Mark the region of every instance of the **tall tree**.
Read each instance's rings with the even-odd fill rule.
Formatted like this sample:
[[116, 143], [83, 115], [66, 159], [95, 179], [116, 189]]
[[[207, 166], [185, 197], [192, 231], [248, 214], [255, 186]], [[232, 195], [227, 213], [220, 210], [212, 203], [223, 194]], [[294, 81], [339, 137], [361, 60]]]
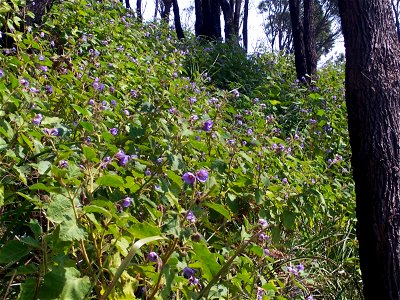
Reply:
[[245, 0], [244, 5], [244, 10], [243, 8], [244, 13], [243, 20], [242, 34], [243, 38], [243, 46], [247, 53], [248, 49], [248, 22], [249, 4], [249, 0]]
[[221, 32], [221, 24], [220, 20], [221, 10], [218, 0], [195, 0], [195, 12], [196, 16], [195, 27], [195, 32], [196, 36], [203, 37], [214, 40], [221, 40], [222, 37]]
[[346, 98], [348, 114], [348, 124], [352, 154], [352, 163], [356, 194], [357, 234], [359, 242], [360, 263], [364, 285], [364, 294], [366, 300], [386, 299], [400, 299], [400, 132], [400, 47], [392, 14], [390, 0], [338, 0], [346, 50]]
[[225, 30], [225, 40], [234, 40], [238, 41], [239, 37], [239, 25], [240, 21], [241, 9], [242, 0], [218, 0], [220, 6], [222, 10], [224, 16]]
[[301, 21], [300, 9], [301, 1], [299, 0], [289, 0], [289, 6], [292, 28], [293, 40], [293, 44], [295, 59], [295, 64], [297, 76], [300, 80], [306, 76], [307, 72], [307, 63], [305, 54], [305, 50], [303, 34], [304, 31], [303, 24]]
[[170, 13], [172, 5], [172, 0], [162, 0], [163, 2], [163, 9], [161, 13], [161, 18], [164, 20], [168, 23], [170, 18]]
[[173, 4], [174, 20], [175, 28], [177, 35], [178, 39], [182, 39], [184, 38], [184, 34], [181, 23], [180, 18], [180, 13], [178, 4], [177, 0], [173, 0]]
[[142, 21], [142, 0], [137, 0], [136, 5], [136, 14], [139, 21]]
[[303, 37], [304, 39], [304, 44], [305, 56], [307, 67], [307, 74], [311, 75], [316, 73], [317, 69], [317, 61], [318, 61], [316, 49], [315, 30], [315, 0], [303, 0], [304, 4], [303, 23], [304, 29], [304, 33]]

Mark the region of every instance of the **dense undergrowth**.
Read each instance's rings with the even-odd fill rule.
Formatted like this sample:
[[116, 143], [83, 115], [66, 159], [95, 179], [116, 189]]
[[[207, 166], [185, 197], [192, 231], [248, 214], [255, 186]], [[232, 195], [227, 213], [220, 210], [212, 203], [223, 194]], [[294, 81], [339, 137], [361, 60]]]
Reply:
[[360, 281], [355, 234], [354, 195], [349, 163], [349, 152], [341, 65], [330, 65], [320, 70], [317, 81], [311, 86], [296, 82], [290, 57], [270, 54], [260, 54], [249, 57], [232, 45], [204, 44], [194, 39], [178, 43], [173, 33], [159, 24], [141, 24], [118, 3], [77, 0], [56, 4], [40, 28], [29, 28], [22, 33], [14, 32], [17, 41], [14, 48], [1, 50], [0, 59], [0, 296], [7, 299], [203, 299], [360, 299]]

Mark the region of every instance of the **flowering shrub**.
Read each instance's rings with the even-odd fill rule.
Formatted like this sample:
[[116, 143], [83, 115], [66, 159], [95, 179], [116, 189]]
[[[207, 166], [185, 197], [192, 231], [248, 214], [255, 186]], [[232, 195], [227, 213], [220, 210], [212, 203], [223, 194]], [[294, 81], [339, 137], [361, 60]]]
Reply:
[[[317, 86], [310, 88], [275, 74], [267, 81], [262, 79], [251, 97], [242, 90], [239, 84], [231, 89], [218, 89], [206, 74], [191, 74], [186, 68], [193, 59], [191, 49], [177, 42], [172, 33], [160, 24], [141, 24], [117, 2], [77, 0], [56, 4], [44, 26], [28, 30], [16, 42], [15, 49], [1, 49], [0, 60], [0, 239], [0, 291], [4, 298], [35, 299], [167, 299], [171, 298], [192, 299], [308, 299], [346, 294], [352, 300], [359, 295], [354, 283], [358, 272], [357, 258], [355, 253], [353, 184], [349, 172], [349, 157], [340, 66], [322, 69]], [[291, 62], [286, 62], [281, 71], [286, 73]], [[260, 57], [261, 69], [265, 61]]]

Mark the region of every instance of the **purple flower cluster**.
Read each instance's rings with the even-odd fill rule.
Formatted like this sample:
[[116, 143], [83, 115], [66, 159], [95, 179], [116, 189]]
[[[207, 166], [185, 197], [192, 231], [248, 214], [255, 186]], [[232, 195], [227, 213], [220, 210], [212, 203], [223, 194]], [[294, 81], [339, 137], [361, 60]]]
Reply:
[[191, 172], [187, 172], [183, 174], [182, 179], [184, 182], [190, 185], [193, 185], [196, 181], [196, 180], [203, 183], [207, 181], [209, 176], [209, 172], [205, 169], [202, 169], [198, 171], [194, 174]]
[[186, 218], [189, 223], [195, 223], [196, 221], [196, 217], [193, 212], [194, 211], [189, 211], [187, 214]]
[[125, 208], [129, 207], [131, 205], [132, 199], [129, 197], [127, 197], [123, 199], [122, 202], [122, 206]]
[[290, 266], [287, 267], [287, 270], [288, 272], [293, 274], [293, 275], [297, 276], [299, 275], [299, 271], [304, 271], [304, 265], [300, 263], [294, 267]]
[[59, 163], [59, 167], [62, 168], [68, 168], [69, 165], [67, 161], [65, 160], [60, 160]]
[[190, 285], [197, 285], [199, 282], [198, 278], [197, 278], [194, 276], [196, 272], [194, 269], [187, 267], [186, 266], [183, 270], [183, 276], [188, 279]]
[[203, 124], [202, 129], [207, 132], [211, 131], [211, 130], [213, 126], [213, 121], [210, 119], [206, 121]]
[[35, 125], [40, 125], [41, 122], [43, 117], [42, 114], [38, 113], [40, 114], [38, 114], [32, 119], [32, 123]]
[[120, 166], [124, 166], [129, 162], [130, 156], [124, 153], [124, 151], [120, 149], [115, 155], [116, 160], [117, 158], [118, 163]]
[[43, 131], [46, 135], [53, 136], [58, 136], [59, 132], [57, 128], [47, 129], [49, 128], [44, 128]]

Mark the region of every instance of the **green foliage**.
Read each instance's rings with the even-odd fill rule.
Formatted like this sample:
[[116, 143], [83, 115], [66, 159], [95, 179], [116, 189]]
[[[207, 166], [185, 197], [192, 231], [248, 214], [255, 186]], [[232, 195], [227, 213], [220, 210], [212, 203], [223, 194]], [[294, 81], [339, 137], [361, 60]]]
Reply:
[[[353, 183], [349, 171], [349, 153], [343, 92], [343, 72], [340, 65], [327, 67], [320, 72], [318, 81], [312, 88], [295, 82], [290, 58], [265, 54], [249, 58], [239, 50], [231, 51], [231, 46], [219, 44], [209, 52], [196, 50], [187, 45], [197, 45], [195, 41], [179, 43], [168, 29], [155, 24], [141, 24], [117, 2], [76, 0], [56, 4], [43, 27], [21, 34], [22, 38], [15, 51], [5, 48], [0, 54], [0, 231], [0, 292], [4, 298], [37, 299], [199, 299], [208, 295], [208, 299], [305, 299], [308, 295], [328, 299], [360, 299], [358, 259], [356, 251]], [[223, 61], [214, 61], [220, 50]]]

